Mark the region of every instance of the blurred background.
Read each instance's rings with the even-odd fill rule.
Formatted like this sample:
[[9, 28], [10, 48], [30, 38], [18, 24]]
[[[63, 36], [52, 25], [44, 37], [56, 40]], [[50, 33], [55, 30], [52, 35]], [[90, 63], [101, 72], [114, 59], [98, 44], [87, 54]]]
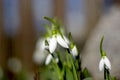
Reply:
[[[71, 32], [74, 39], [80, 51], [82, 52], [83, 49], [86, 42], [89, 38], [92, 32], [100, 20], [101, 16], [109, 13], [110, 9], [114, 4], [119, 3], [119, 0], [0, 0], [0, 67], [3, 69], [10, 79], [10, 80], [14, 80], [14, 75], [12, 71], [11, 72], [11, 67], [13, 70], [17, 70], [22, 67], [22, 68], [29, 72], [33, 72], [37, 70], [37, 66], [33, 60], [33, 56], [37, 39], [43, 34], [45, 33], [45, 28], [43, 27], [45, 23], [49, 23], [43, 19], [43, 16], [54, 17], [56, 17], [65, 25], [63, 26], [67, 32]], [[15, 68], [18, 67], [17, 69]]]

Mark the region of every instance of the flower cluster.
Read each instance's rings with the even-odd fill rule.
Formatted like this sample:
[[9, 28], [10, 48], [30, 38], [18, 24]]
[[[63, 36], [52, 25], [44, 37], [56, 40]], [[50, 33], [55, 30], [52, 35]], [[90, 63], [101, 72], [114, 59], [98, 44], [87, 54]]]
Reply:
[[[60, 31], [62, 30], [60, 26], [58, 24], [56, 20], [57, 19], [52, 19], [47, 17], [43, 17], [52, 23], [51, 25], [53, 26], [49, 27], [50, 26], [46, 25], [47, 30], [46, 37], [43, 39], [38, 41], [36, 49], [37, 48], [39, 48], [35, 51], [39, 51], [38, 50], [40, 51], [38, 52], [45, 53], [45, 51], [48, 51], [49, 53], [46, 58], [45, 63], [47, 65], [50, 63], [53, 58], [56, 60], [57, 63], [59, 60], [57, 56], [56, 55], [56, 51], [57, 45], [59, 45], [67, 50], [71, 51], [70, 52], [73, 56], [74, 57], [78, 56], [78, 51], [76, 46], [73, 42], [73, 40], [72, 42], [65, 36], [64, 32]], [[71, 39], [72, 40], [72, 37], [70, 37]]]
[[[45, 25], [47, 31], [45, 35], [45, 37], [41, 38], [38, 40], [34, 56], [33, 57], [35, 62], [39, 64], [44, 62], [44, 64], [48, 67], [50, 67], [48, 71], [50, 71], [50, 74], [56, 76], [56, 77], [50, 79], [53, 80], [79, 80], [84, 79], [88, 77], [91, 79], [91, 77], [89, 76], [84, 76], [90, 74], [89, 73], [88, 70], [85, 68], [82, 72], [81, 68], [81, 64], [79, 55], [80, 55], [78, 50], [76, 46], [72, 37], [71, 33], [70, 32], [68, 36], [65, 35], [65, 31], [64, 30], [61, 26], [61, 25], [55, 18], [53, 19], [48, 17], [44, 17], [44, 19], [48, 20], [51, 24], [49, 27], [49, 25]], [[52, 72], [51, 70], [52, 67]], [[87, 71], [87, 74], [86, 73]], [[83, 74], [85, 75], [82, 75]]]

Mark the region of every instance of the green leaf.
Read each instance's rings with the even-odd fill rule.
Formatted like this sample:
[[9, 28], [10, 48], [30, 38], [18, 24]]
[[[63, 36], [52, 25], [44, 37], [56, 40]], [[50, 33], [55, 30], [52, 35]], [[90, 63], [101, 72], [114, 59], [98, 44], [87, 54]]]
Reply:
[[72, 68], [72, 64], [70, 63], [73, 63], [73, 58], [71, 58], [71, 56], [66, 50], [66, 58], [67, 66], [70, 68]]
[[104, 79], [107, 80], [111, 80], [111, 76], [109, 71], [110, 70], [106, 68], [106, 65], [104, 65]]
[[90, 74], [87, 68], [84, 68], [83, 72], [82, 73], [84, 78], [89, 77], [90, 77]]
[[69, 32], [69, 37], [68, 35], [70, 42], [70, 48], [73, 49], [74, 45], [75, 45], [72, 37], [71, 32]]
[[53, 19], [48, 17], [44, 16], [44, 20], [45, 19], [49, 21], [54, 24], [55, 23]]
[[68, 68], [66, 68], [66, 80], [74, 80], [72, 71]]
[[50, 25], [49, 27], [48, 24], [44, 24], [44, 26], [46, 29], [48, 34], [51, 35], [52, 31], [51, 33]]
[[94, 80], [90, 77], [86, 78], [82, 80]]
[[56, 26], [53, 28], [59, 28], [59, 24], [60, 25], [57, 21], [56, 18], [53, 18], [47, 17], [45, 15], [44, 19], [45, 19], [52, 23], [52, 25]]
[[112, 79], [110, 80], [117, 80], [116, 77], [112, 77]]

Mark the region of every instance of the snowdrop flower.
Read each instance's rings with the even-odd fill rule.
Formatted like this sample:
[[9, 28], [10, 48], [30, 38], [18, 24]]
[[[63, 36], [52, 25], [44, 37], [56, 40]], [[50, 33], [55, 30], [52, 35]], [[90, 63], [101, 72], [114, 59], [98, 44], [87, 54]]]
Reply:
[[102, 56], [102, 60], [101, 58], [99, 65], [99, 70], [102, 71], [104, 67], [105, 64], [107, 69], [111, 69], [111, 64], [109, 60], [106, 56]]
[[45, 49], [48, 49], [48, 47], [49, 46], [45, 45], [45, 38], [40, 38], [37, 43], [36, 45], [36, 49], [33, 55], [33, 59], [36, 64], [41, 64], [45, 61], [47, 54], [48, 56], [48, 51]]
[[71, 52], [74, 57], [78, 55], [78, 51], [76, 46], [74, 44], [74, 46], [71, 50]]
[[58, 57], [56, 57], [54, 58], [54, 57], [50, 54], [49, 53], [46, 59], [45, 64], [46, 65], [50, 64], [51, 60], [52, 62], [53, 57], [55, 60], [56, 63], [60, 62], [59, 61]]
[[61, 46], [65, 48], [69, 48], [68, 43], [69, 45], [69, 43], [68, 39], [64, 36], [63, 37], [59, 34], [55, 35], [57, 36], [52, 35], [54, 36], [50, 39], [49, 44], [49, 49], [50, 53], [53, 53], [55, 50], [57, 46], [57, 43]]
[[47, 65], [51, 62], [52, 58], [53, 58], [51, 54], [49, 54], [46, 59], [45, 64], [46, 65]]
[[107, 69], [111, 69], [111, 64], [109, 60], [106, 56], [106, 53], [103, 49], [102, 45], [104, 38], [104, 36], [102, 36], [100, 43], [100, 51], [102, 59], [100, 61], [99, 66], [99, 70], [102, 71], [104, 67], [104, 65]]

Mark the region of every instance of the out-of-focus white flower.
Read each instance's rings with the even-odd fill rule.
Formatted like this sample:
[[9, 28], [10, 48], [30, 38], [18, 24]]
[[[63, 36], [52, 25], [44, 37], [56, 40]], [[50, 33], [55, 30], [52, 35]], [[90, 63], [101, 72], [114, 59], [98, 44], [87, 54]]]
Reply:
[[53, 53], [55, 50], [57, 46], [57, 42], [55, 36], [53, 36], [50, 40], [49, 45], [49, 49], [50, 53]]
[[74, 46], [71, 50], [71, 52], [74, 57], [78, 55], [78, 51], [76, 46], [74, 44]]
[[107, 69], [111, 69], [111, 64], [109, 60], [106, 56], [102, 56], [102, 57], [99, 64], [99, 70], [102, 71], [104, 67], [105, 64]]
[[16, 73], [20, 71], [22, 69], [22, 65], [19, 59], [15, 58], [10, 58], [8, 61], [8, 67], [11, 71]]
[[62, 39], [62, 36], [60, 34], [56, 34], [58, 35], [52, 37], [49, 42], [49, 49], [50, 53], [53, 53], [55, 50], [57, 46], [57, 43], [61, 45], [60, 46], [64, 47], [65, 48], [69, 48], [68, 44], [69, 46], [69, 41], [64, 35]]
[[[41, 64], [45, 61], [47, 54], [48, 56], [48, 51], [45, 49], [48, 49], [48, 45], [45, 45], [45, 38], [40, 38], [37, 43], [36, 46], [36, 47], [35, 51], [33, 55], [33, 59], [36, 64]], [[47, 40], [49, 40], [48, 38]]]
[[46, 59], [45, 64], [46, 65], [47, 65], [51, 62], [52, 58], [53, 58], [51, 54], [49, 54]]

